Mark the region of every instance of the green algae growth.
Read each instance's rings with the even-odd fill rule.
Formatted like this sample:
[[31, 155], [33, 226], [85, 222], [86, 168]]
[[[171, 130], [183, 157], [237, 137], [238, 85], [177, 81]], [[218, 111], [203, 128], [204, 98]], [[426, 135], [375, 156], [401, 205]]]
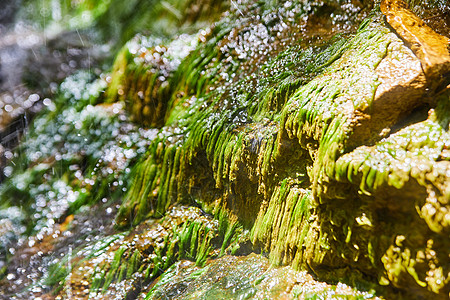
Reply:
[[[370, 299], [377, 295], [407, 299], [413, 296], [445, 300], [448, 295], [448, 226], [448, 167], [448, 91], [430, 96], [420, 61], [388, 25], [376, 5], [359, 3], [285, 1], [279, 4], [260, 1], [239, 1], [215, 24], [171, 37], [138, 35], [123, 46], [117, 56], [111, 74], [80, 80], [82, 86], [93, 87], [94, 93], [79, 93], [76, 76], [65, 80], [47, 115], [38, 116], [17, 154], [16, 167], [10, 166], [9, 178], [0, 192], [8, 208], [16, 206], [11, 195], [17, 194], [25, 208], [20, 213], [31, 217], [32, 224], [20, 234], [44, 234], [55, 224], [65, 233], [85, 209], [103, 203], [114, 205], [114, 232], [71, 249], [44, 269], [44, 280], [34, 284], [60, 298], [71, 296], [95, 299], [110, 297], [147, 299], [236, 297], [262, 299], [269, 297]], [[16, 276], [12, 269], [2, 269], [3, 283]], [[316, 278], [336, 285], [315, 282], [306, 271]], [[20, 216], [7, 224], [21, 223], [25, 217]], [[337, 282], [344, 282], [368, 293], [361, 292]], [[52, 257], [48, 250], [40, 256]], [[14, 262], [14, 252], [7, 256]]]

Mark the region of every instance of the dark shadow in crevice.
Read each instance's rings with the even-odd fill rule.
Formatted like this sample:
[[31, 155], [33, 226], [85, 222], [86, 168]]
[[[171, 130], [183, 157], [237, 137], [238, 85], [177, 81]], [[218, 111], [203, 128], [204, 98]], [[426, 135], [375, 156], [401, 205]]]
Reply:
[[431, 107], [430, 108], [429, 104], [425, 104], [416, 108], [410, 113], [406, 116], [402, 118], [395, 124], [391, 127], [391, 131], [390, 134], [393, 134], [410, 125], [421, 122], [425, 121], [428, 117], [428, 113]]

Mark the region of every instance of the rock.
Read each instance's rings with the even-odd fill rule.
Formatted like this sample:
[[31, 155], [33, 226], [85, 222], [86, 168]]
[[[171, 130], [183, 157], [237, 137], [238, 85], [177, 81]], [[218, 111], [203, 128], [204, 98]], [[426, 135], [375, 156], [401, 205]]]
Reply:
[[289, 267], [272, 268], [267, 259], [260, 255], [250, 254], [251, 255], [238, 257], [234, 256], [227, 256], [208, 262], [206, 266], [202, 268], [195, 267], [192, 262], [186, 261], [177, 262], [159, 278], [153, 286], [145, 299], [237, 299], [241, 298], [254, 299], [293, 299], [313, 297], [361, 297], [365, 299], [380, 299], [368, 293], [358, 292], [343, 284], [332, 285], [314, 280], [311, 275], [304, 272], [296, 271]]
[[407, 4], [401, 0], [383, 0], [380, 7], [388, 22], [394, 29], [397, 33], [420, 59], [424, 73], [427, 77], [427, 88], [430, 89], [429, 93], [433, 94], [446, 88], [450, 81], [450, 55], [449, 51], [450, 39], [437, 33], [418, 17], [407, 8]]
[[[448, 143], [450, 93], [445, 85], [447, 67], [442, 45], [447, 40], [423, 25], [417, 28], [408, 21], [418, 19], [396, 1], [383, 1], [382, 12], [365, 2], [287, 1], [277, 5], [267, 2], [236, 2], [220, 21], [191, 35], [180, 35], [168, 41], [137, 36], [121, 49], [111, 73], [96, 80], [79, 73], [64, 80], [49, 113], [37, 117], [14, 167], [0, 191], [0, 199], [18, 198], [32, 221], [28, 230], [42, 233], [54, 227], [65, 232], [82, 225], [76, 223], [85, 211], [103, 202], [115, 214], [115, 230], [92, 236], [92, 240], [56, 247], [63, 257], [41, 267], [42, 279], [33, 283], [42, 289], [34, 297], [52, 290], [58, 297], [124, 298], [267, 297], [327, 297], [336, 292], [356, 297], [448, 299], [449, 264]], [[11, 290], [11, 281], [22, 275], [12, 269], [21, 256], [12, 254], [1, 284]], [[403, 15], [406, 29], [421, 40], [418, 49], [408, 43], [411, 37], [388, 22]], [[32, 243], [22, 247], [19, 255], [37, 255], [37, 245]], [[331, 286], [311, 279], [345, 283], [371, 293], [359, 292], [341, 284]], [[42, 261], [53, 255], [47, 250]], [[5, 206], [16, 206], [9, 199]], [[434, 39], [423, 39], [425, 33]]]

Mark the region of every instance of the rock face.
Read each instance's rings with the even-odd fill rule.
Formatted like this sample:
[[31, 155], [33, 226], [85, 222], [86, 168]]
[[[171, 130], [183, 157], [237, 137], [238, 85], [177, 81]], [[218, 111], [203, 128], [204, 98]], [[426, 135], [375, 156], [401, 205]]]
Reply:
[[[128, 42], [117, 55], [112, 72], [94, 81], [80, 75], [65, 80], [50, 115], [40, 116], [21, 147], [22, 153], [0, 192], [6, 209], [16, 208], [11, 195], [19, 195], [21, 203], [30, 209], [18, 211], [15, 218], [5, 218], [2, 238], [9, 243], [19, 238], [18, 253], [31, 262], [46, 264], [39, 271], [43, 278], [18, 282], [19, 272], [12, 268], [19, 257], [4, 246], [10, 264], [3, 269], [6, 296], [29, 285], [35, 288], [22, 292], [23, 297], [37, 296], [50, 291], [59, 298], [128, 299], [201, 299], [245, 297], [254, 299], [328, 297], [332, 294], [364, 299], [377, 296], [399, 299], [448, 299], [450, 291], [450, 211], [449, 112], [450, 107], [448, 38], [437, 33], [406, 7], [403, 1], [381, 1], [381, 5], [355, 1], [338, 4], [332, 1], [290, 1], [279, 3], [245, 1], [237, 2], [212, 26], [191, 34], [181, 34], [170, 41], [139, 35]], [[86, 242], [73, 243], [68, 237], [72, 235], [81, 238], [87, 213], [83, 207], [107, 211], [108, 229]], [[44, 247], [51, 235], [59, 249], [70, 248], [70, 252], [48, 264], [55, 248]], [[333, 286], [312, 280], [311, 274], [317, 280], [346, 283], [372, 292], [366, 294], [340, 284]], [[34, 221], [21, 231], [13, 226], [30, 214]], [[436, 1], [425, 9], [442, 10], [442, 2]], [[19, 239], [22, 231], [31, 236], [28, 240]], [[89, 86], [80, 95], [78, 86]], [[117, 210], [113, 227], [110, 222]], [[269, 266], [286, 266], [270, 270]]]
[[424, 72], [427, 77], [428, 87], [431, 93], [439, 91], [447, 86], [450, 81], [450, 57], [448, 47], [450, 43], [450, 39], [435, 32], [418, 17], [408, 9], [404, 1], [388, 1], [381, 1], [381, 10], [386, 17], [387, 22], [394, 28], [397, 33], [414, 52], [417, 57], [421, 60], [421, 64]]

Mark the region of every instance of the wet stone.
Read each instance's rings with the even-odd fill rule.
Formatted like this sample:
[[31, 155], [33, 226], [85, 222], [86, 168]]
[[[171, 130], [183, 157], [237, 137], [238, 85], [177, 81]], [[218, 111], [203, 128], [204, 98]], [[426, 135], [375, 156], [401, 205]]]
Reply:
[[[121, 48], [111, 71], [95, 70], [80, 71], [49, 87], [55, 97], [32, 94], [22, 101], [24, 106], [39, 102], [47, 108], [34, 119], [16, 152], [3, 146], [0, 150], [11, 161], [2, 172], [6, 179], [0, 188], [0, 299], [47, 299], [304, 299], [331, 298], [372, 299], [380, 295], [397, 299], [447, 299], [449, 291], [449, 143], [449, 94], [446, 88], [447, 56], [444, 47], [448, 37], [433, 26], [446, 23], [419, 19], [427, 13], [446, 13], [444, 1], [408, 1], [413, 6], [408, 10], [401, 1], [381, 1], [233, 1], [218, 22], [183, 27], [192, 20], [200, 20], [213, 4], [210, 0], [186, 4], [171, 0], [158, 3], [112, 0], [113, 6], [89, 7], [87, 12], [105, 12], [96, 24], [113, 24], [119, 14], [132, 23], [127, 34], [135, 35], [134, 21], [143, 16], [159, 16], [145, 19], [149, 36], [137, 35]], [[74, 30], [49, 44], [58, 63], [70, 56], [73, 60], [61, 65], [62, 77], [80, 67], [83, 32]], [[158, 27], [169, 33], [177, 23], [177, 35], [153, 36]], [[1, 109], [12, 110], [11, 97], [4, 97]], [[47, 68], [38, 68], [43, 80], [48, 80]], [[116, 41], [124, 37], [120, 27]], [[44, 48], [37, 56], [48, 54]]]
[[267, 259], [260, 255], [252, 254], [242, 257], [226, 256], [208, 262], [205, 267], [199, 268], [188, 261], [181, 261], [175, 264], [156, 281], [145, 299], [254, 299], [308, 299], [308, 297], [322, 297], [326, 299], [336, 297], [362, 299], [379, 299], [369, 292], [358, 292], [343, 284], [332, 285], [314, 280], [311, 275], [304, 272], [296, 271], [289, 267], [283, 267], [275, 268], [271, 267]]

